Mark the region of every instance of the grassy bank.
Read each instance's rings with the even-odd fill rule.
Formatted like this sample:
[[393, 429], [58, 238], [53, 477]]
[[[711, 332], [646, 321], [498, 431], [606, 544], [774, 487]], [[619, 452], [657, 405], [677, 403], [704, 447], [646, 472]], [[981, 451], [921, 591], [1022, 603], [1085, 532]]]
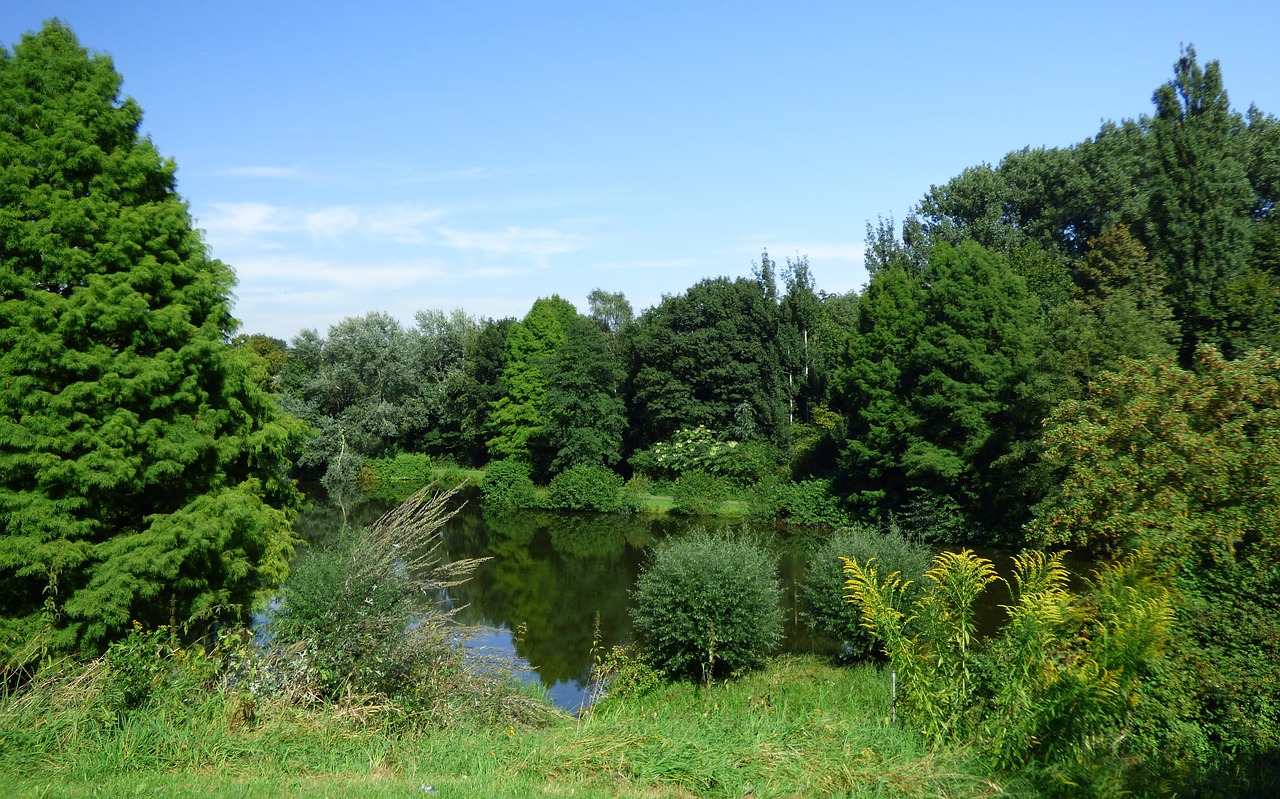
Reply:
[[838, 670], [812, 658], [788, 657], [741, 681], [705, 688], [682, 684], [661, 687], [646, 696], [606, 701], [585, 719], [558, 718], [539, 726], [454, 724], [436, 729], [429, 718], [410, 718], [391, 710], [358, 704], [339, 707], [256, 702], [227, 691], [164, 698], [134, 712], [110, 713], [89, 672], [71, 673], [44, 686], [45, 696], [15, 695], [0, 702], [0, 780], [15, 797], [189, 797], [307, 796], [392, 797], [431, 795], [446, 797], [646, 797], [738, 796], [976, 797], [1008, 795], [961, 750], [929, 750], [914, 733], [888, 723], [888, 676], [872, 666]]

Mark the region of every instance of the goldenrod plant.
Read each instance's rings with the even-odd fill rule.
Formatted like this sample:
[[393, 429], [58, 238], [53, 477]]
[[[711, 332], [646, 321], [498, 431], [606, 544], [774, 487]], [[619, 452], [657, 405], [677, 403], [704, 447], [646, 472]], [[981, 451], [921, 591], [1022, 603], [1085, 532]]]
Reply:
[[1007, 619], [997, 634], [981, 640], [975, 624], [975, 602], [991, 583], [1004, 582], [990, 561], [968, 551], [939, 553], [909, 609], [903, 599], [913, 585], [896, 572], [881, 575], [874, 560], [845, 559], [848, 599], [860, 608], [864, 625], [879, 638], [897, 676], [899, 706], [905, 719], [933, 741], [972, 741], [985, 751], [999, 769], [1014, 770], [1031, 764], [1053, 786], [1100, 793], [1116, 789], [1121, 772], [1144, 755], [1125, 744], [1128, 730], [1149, 708], [1143, 701], [1144, 682], [1164, 651], [1173, 612], [1168, 593], [1150, 574], [1149, 558], [1141, 554], [1101, 568], [1084, 593], [1072, 593], [1063, 553], [1025, 552], [1015, 557]]

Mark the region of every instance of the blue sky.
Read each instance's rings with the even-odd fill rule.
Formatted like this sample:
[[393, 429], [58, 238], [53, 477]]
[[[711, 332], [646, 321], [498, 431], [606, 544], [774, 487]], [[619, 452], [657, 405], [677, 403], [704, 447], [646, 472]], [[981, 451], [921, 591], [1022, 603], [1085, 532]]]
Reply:
[[705, 277], [748, 274], [764, 247], [776, 261], [807, 254], [819, 288], [836, 293], [862, 287], [865, 224], [880, 215], [901, 219], [932, 185], [1023, 146], [1067, 146], [1095, 133], [1103, 119], [1133, 118], [1151, 111], [1151, 92], [1170, 77], [1182, 43], [1194, 43], [1201, 61], [1220, 60], [1233, 105], [1280, 114], [1280, 64], [1275, 57], [1280, 4], [1267, 2], [884, 3], [832, 2], [380, 2], [3, 0], [0, 39], [7, 48], [53, 15], [69, 23], [85, 47], [109, 54], [145, 113], [144, 130], [179, 167], [179, 186], [212, 251], [238, 271], [236, 310], [245, 330], [285, 338], [378, 309], [411, 323], [416, 309], [460, 307], [477, 316], [522, 316], [537, 297], [557, 293], [584, 309], [591, 288], [623, 292], [639, 311]]

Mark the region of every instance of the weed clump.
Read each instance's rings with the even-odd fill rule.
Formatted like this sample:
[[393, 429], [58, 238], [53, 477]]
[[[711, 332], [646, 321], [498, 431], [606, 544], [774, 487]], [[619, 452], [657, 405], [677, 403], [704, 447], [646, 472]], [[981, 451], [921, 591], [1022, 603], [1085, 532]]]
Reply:
[[456, 622], [445, 591], [465, 580], [482, 560], [444, 561], [438, 532], [452, 514], [448, 503], [453, 494], [425, 488], [366, 528], [343, 535], [333, 544], [304, 554], [297, 562], [270, 621], [274, 647], [296, 647], [305, 652], [298, 678], [309, 683], [322, 698], [332, 701], [354, 693], [380, 696], [406, 710], [447, 718], [460, 710], [473, 715], [489, 711], [497, 719], [517, 696], [506, 688], [499, 664], [479, 663], [463, 644], [470, 631]]

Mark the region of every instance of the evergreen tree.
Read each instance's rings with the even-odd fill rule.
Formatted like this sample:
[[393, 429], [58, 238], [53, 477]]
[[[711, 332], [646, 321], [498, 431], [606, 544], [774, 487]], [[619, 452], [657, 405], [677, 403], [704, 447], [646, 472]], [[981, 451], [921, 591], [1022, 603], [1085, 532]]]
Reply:
[[279, 414], [263, 389], [267, 366], [251, 349], [225, 344], [236, 324], [229, 311], [232, 270], [209, 256], [175, 187], [175, 166], [138, 133], [142, 113], [134, 100], [119, 98], [121, 79], [106, 56], [88, 54], [69, 29], [55, 20], [0, 57], [0, 424], [0, 661], [41, 632], [54, 650], [97, 652], [137, 621], [146, 626], [218, 619], [244, 621], [259, 589], [280, 584], [292, 549], [291, 515], [298, 499], [281, 458], [299, 432], [297, 423]]
[[487, 422], [492, 435], [487, 443], [492, 458], [512, 458], [528, 462], [531, 458], [530, 440], [547, 422], [545, 403], [547, 390], [545, 362], [567, 340], [567, 331], [578, 315], [573, 305], [557, 295], [536, 300], [522, 322], [511, 327], [506, 339], [503, 371], [500, 384], [502, 395], [493, 405]]
[[850, 415], [844, 465], [855, 499], [882, 509], [898, 509], [920, 490], [952, 500], [991, 528], [1013, 529], [1027, 503], [1020, 493], [1030, 488], [1023, 474], [1034, 461], [1033, 441], [1044, 410], [1037, 384], [1038, 325], [1037, 303], [1003, 257], [969, 241], [956, 248], [942, 242], [933, 246], [927, 284], [898, 267], [883, 271], [870, 284], [861, 304], [859, 327], [850, 340], [847, 363], [839, 378]]

